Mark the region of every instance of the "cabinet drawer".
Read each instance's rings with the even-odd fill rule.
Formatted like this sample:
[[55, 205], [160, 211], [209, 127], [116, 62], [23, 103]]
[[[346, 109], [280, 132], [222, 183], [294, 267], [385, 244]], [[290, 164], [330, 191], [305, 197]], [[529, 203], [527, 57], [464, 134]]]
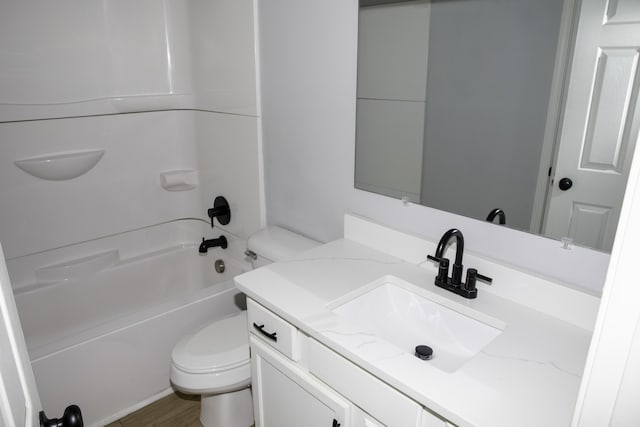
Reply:
[[422, 407], [418, 403], [407, 397], [346, 359], [313, 339], [309, 339], [309, 371], [356, 405], [389, 427], [419, 427], [422, 419]]
[[296, 362], [300, 359], [299, 342], [299, 337], [297, 329], [292, 325], [255, 302], [248, 298], [247, 303], [248, 326], [251, 333]]

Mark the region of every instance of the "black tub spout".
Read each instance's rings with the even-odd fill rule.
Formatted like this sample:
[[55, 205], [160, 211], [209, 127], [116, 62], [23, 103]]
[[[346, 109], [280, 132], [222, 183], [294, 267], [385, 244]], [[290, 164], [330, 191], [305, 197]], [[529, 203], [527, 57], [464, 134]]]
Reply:
[[199, 254], [207, 254], [208, 248], [215, 247], [220, 247], [225, 250], [228, 246], [227, 240], [225, 236], [221, 235], [220, 237], [212, 239], [205, 240], [203, 236], [202, 242], [199, 247]]

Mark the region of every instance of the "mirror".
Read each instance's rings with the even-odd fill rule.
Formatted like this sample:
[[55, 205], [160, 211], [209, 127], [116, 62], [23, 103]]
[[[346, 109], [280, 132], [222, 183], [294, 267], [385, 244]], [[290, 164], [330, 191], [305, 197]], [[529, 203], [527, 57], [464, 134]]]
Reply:
[[[619, 104], [628, 106], [635, 90], [633, 70], [622, 62], [605, 66], [587, 34], [593, 27], [572, 25], [584, 12], [574, 7], [574, 0], [360, 0], [359, 23], [355, 187], [481, 220], [504, 222], [506, 226], [554, 238], [569, 236], [578, 244], [610, 252], [631, 157], [633, 142], [619, 142], [618, 134], [625, 124], [616, 129], [604, 112]], [[618, 194], [614, 202], [586, 202], [574, 194], [587, 186], [581, 171], [590, 169], [608, 177], [614, 174], [621, 176], [608, 192]], [[562, 108], [573, 100], [571, 90], [597, 93], [599, 111], [581, 104], [585, 117], [560, 119]], [[581, 160], [561, 159], [571, 128], [588, 129], [576, 149]], [[569, 72], [584, 68], [581, 73], [596, 73], [596, 82], [586, 88], [570, 89], [564, 81], [583, 78]], [[585, 57], [586, 67], [576, 59], [571, 69], [569, 59], [575, 38], [575, 51]], [[617, 79], [624, 89], [606, 86]], [[574, 170], [562, 170], [561, 160]], [[605, 132], [617, 131], [615, 138]]]

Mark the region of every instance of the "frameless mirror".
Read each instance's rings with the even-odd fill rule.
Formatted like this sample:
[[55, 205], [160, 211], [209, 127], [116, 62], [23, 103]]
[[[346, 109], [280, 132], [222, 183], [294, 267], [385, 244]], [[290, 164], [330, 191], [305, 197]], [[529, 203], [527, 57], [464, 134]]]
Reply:
[[577, 243], [608, 252], [611, 248], [639, 124], [633, 116], [638, 97], [637, 46], [625, 45], [627, 37], [609, 38], [604, 49], [596, 35], [601, 27], [614, 24], [621, 28], [631, 20], [613, 21], [623, 12], [640, 14], [629, 1], [621, 0], [618, 10], [594, 10], [589, 1], [577, 6], [575, 0], [360, 0], [359, 23], [355, 187], [481, 220], [487, 220], [553, 238], [570, 237]]

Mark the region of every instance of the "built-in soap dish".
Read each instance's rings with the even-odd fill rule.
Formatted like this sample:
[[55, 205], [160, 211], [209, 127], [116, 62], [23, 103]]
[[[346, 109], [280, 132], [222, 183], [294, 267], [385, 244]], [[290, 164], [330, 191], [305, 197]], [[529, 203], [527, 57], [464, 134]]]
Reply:
[[38, 268], [35, 272], [37, 284], [46, 284], [69, 280], [73, 280], [92, 275], [114, 265], [119, 262], [119, 252], [116, 248], [107, 251], [59, 263]]
[[104, 155], [104, 150], [85, 150], [69, 152], [48, 154], [42, 156], [18, 160], [13, 163], [25, 172], [35, 177], [43, 179], [56, 181], [73, 179], [84, 174], [93, 168]]
[[168, 191], [186, 191], [194, 189], [198, 186], [199, 181], [197, 171], [193, 170], [175, 170], [162, 172], [161, 171], [160, 178], [162, 188]]

